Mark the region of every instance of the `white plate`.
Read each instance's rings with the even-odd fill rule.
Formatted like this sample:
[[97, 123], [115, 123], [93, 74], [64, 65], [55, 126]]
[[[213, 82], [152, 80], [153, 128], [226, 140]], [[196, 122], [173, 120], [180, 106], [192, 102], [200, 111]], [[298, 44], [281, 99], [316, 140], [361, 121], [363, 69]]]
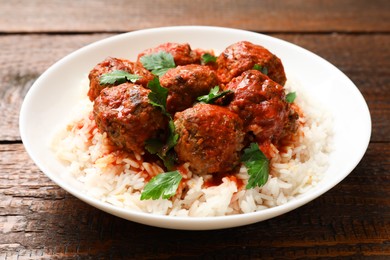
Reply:
[[[216, 27], [189, 26], [141, 30], [119, 35], [96, 42], [78, 50], [57, 62], [38, 78], [25, 97], [20, 114], [20, 133], [26, 150], [38, 167], [52, 180], [68, 192], [91, 205], [114, 215], [133, 221], [154, 226], [177, 229], [197, 230], [218, 229], [245, 225], [265, 220], [283, 214], [303, 205], [323, 194], [344, 179], [357, 165], [366, 151], [371, 133], [371, 120], [366, 102], [354, 84], [338, 69], [322, 58], [302, 48], [287, 42], [271, 37], [256, 33], [240, 30]], [[79, 83], [97, 63], [110, 56], [135, 60], [138, 53], [145, 49], [166, 42], [188, 42], [194, 48], [214, 49], [218, 53], [231, 44], [242, 40], [246, 40], [264, 46], [281, 58], [287, 75], [299, 81], [307, 95], [324, 104], [334, 117], [335, 148], [331, 155], [332, 160], [323, 180], [312, 190], [283, 205], [253, 213], [218, 217], [174, 217], [155, 215], [127, 210], [99, 201], [83, 193], [77, 188], [78, 183], [67, 174], [65, 166], [58, 161], [49, 146], [53, 132], [69, 118], [80, 97]]]

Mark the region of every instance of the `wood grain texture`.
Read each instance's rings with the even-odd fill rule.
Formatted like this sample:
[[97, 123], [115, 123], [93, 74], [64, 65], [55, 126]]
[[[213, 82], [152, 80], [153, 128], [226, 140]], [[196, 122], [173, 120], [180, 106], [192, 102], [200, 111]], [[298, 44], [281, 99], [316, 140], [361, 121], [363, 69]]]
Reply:
[[205, 1], [201, 0], [184, 1], [180, 0], [172, 0], [168, 2], [161, 0], [132, 1], [120, 0], [109, 1], [105, 0], [64, 1], [60, 0], [15, 0], [11, 1], [0, 0], [0, 32], [12, 33], [19, 32], [111, 32], [128, 31], [153, 27], [180, 25], [208, 25], [238, 28], [264, 32], [389, 32], [390, 6], [388, 0], [332, 0], [328, 1], [316, 0], [309, 1], [301, 0], [285, 0], [281, 1], [265, 0], [245, 0], [241, 1], [231, 0], [222, 1], [214, 0]]
[[[271, 35], [294, 43], [314, 52], [331, 62], [346, 74], [354, 82], [365, 98], [371, 111], [373, 126], [372, 141], [390, 141], [390, 102], [390, 74], [388, 69], [390, 65], [390, 52], [386, 46], [390, 46], [390, 35], [360, 35], [338, 34], [273, 34]], [[91, 42], [108, 37], [113, 34], [96, 34], [90, 35], [10, 35], [0, 37], [0, 61], [0, 78], [4, 79], [0, 83], [0, 119], [0, 140], [6, 140], [11, 141], [20, 140], [18, 128], [18, 119], [20, 107], [26, 93], [37, 77], [56, 61], [73, 51]]]
[[0, 37], [0, 60], [2, 60], [0, 67], [0, 103], [0, 140], [4, 140], [11, 141], [20, 140], [18, 126], [19, 112], [24, 97], [31, 86], [40, 75], [54, 63], [68, 54], [92, 42], [108, 36], [103, 34], [98, 35], [78, 36], [68, 36], [54, 35], [50, 36], [44, 35], [16, 35]]
[[70, 258], [75, 257], [99, 259], [111, 258], [115, 259], [176, 258], [189, 257], [193, 258], [222, 259], [278, 258], [282, 259], [301, 258], [317, 258], [344, 257], [353, 259], [372, 256], [385, 258], [390, 256], [390, 203], [388, 199], [390, 192], [390, 148], [388, 144], [376, 143], [370, 145], [367, 153], [353, 172], [344, 180], [329, 192], [301, 208], [276, 218], [247, 226], [222, 230], [197, 232], [160, 229], [135, 223], [118, 218], [91, 207], [65, 192], [42, 174], [28, 157], [21, 144], [0, 145], [0, 234], [0, 257], [9, 259], [20, 258]]

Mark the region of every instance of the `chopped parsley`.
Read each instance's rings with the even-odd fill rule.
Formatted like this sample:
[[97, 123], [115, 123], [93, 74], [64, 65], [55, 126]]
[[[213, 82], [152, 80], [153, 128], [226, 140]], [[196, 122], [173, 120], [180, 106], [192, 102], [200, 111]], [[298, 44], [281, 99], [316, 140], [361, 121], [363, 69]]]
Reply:
[[263, 66], [259, 64], [255, 64], [253, 67], [254, 70], [258, 70], [259, 71], [265, 75], [268, 75], [268, 71], [267, 67]]
[[174, 164], [176, 160], [176, 156], [172, 149], [177, 143], [179, 136], [175, 131], [175, 126], [173, 120], [169, 120], [169, 135], [165, 144], [159, 139], [150, 139], [146, 140], [145, 144], [145, 148], [148, 152], [152, 154], [156, 154], [163, 162], [165, 167], [169, 170], [171, 170], [174, 168]]
[[166, 145], [163, 150], [163, 155], [166, 155], [169, 150], [174, 147], [177, 143], [179, 138], [179, 134], [176, 133], [175, 128], [174, 121], [171, 119], [169, 122], [169, 134]]
[[168, 89], [161, 86], [158, 78], [154, 78], [154, 79], [148, 82], [148, 87], [151, 91], [148, 96], [149, 102], [151, 104], [160, 108], [164, 114], [169, 116], [170, 117], [166, 110], [166, 102], [168, 94]]
[[128, 73], [127, 71], [119, 70], [114, 70], [114, 71], [107, 73], [103, 74], [100, 78], [100, 81], [99, 81], [101, 85], [118, 85], [129, 81], [130, 82], [134, 83], [141, 78], [141, 76], [133, 74]]
[[293, 103], [295, 100], [296, 96], [296, 92], [291, 92], [287, 94], [285, 98], [286, 102], [291, 103]]
[[170, 171], [172, 172], [167, 172], [159, 174], [154, 177], [146, 184], [142, 193], [141, 194], [141, 200], [151, 199], [156, 200], [160, 198], [167, 199], [175, 195], [178, 187], [182, 178], [181, 174], [177, 171]]
[[[152, 138], [145, 141], [145, 148], [148, 152], [152, 154], [156, 154], [158, 155], [161, 150], [162, 152], [162, 147], [164, 146], [163, 142], [159, 139]], [[161, 158], [160, 155], [159, 157]]]
[[145, 141], [145, 148], [149, 153], [157, 155], [163, 162], [165, 167], [169, 170], [173, 170], [174, 168], [174, 164], [176, 161], [176, 157], [175, 153], [171, 150], [166, 148], [170, 146], [168, 144], [164, 144], [160, 139], [156, 139], [152, 138], [154, 139], [149, 139]]
[[267, 182], [269, 174], [269, 161], [260, 149], [257, 143], [251, 143], [249, 147], [244, 150], [244, 154], [241, 156], [241, 160], [244, 164], [247, 169], [248, 175], [250, 176], [248, 182], [246, 189], [250, 189], [257, 186], [261, 187]]
[[222, 97], [231, 92], [232, 92], [231, 90], [227, 90], [220, 92], [219, 91], [219, 86], [216, 86], [210, 90], [209, 94], [201, 96], [200, 96], [196, 99], [200, 102], [210, 104], [214, 103], [216, 100]]
[[165, 74], [169, 69], [174, 68], [176, 67], [173, 56], [169, 53], [164, 51], [159, 51], [161, 52], [154, 53], [140, 57], [140, 61], [146, 69], [150, 71], [155, 75], [159, 77]]
[[148, 96], [149, 102], [152, 105], [160, 108], [163, 114], [169, 118], [169, 122], [168, 126], [169, 134], [167, 138], [166, 143], [159, 139], [150, 139], [146, 140], [145, 144], [145, 148], [148, 152], [152, 154], [156, 154], [163, 162], [165, 166], [168, 170], [172, 170], [174, 166], [176, 159], [176, 155], [172, 149], [177, 143], [179, 136], [176, 132], [174, 122], [171, 115], [167, 112], [166, 107], [166, 103], [168, 94], [168, 90], [160, 85], [158, 77], [154, 79], [148, 83], [148, 86], [151, 91]]
[[209, 53], [204, 53], [201, 57], [201, 62], [202, 64], [215, 63], [217, 61], [217, 57]]

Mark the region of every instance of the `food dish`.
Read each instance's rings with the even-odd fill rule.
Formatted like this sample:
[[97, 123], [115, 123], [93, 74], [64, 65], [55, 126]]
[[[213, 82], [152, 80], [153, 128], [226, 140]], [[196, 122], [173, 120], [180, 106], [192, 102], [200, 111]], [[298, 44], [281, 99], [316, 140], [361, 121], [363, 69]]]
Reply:
[[[240, 41], [229, 46], [217, 57], [199, 48], [194, 49], [187, 43], [165, 43], [147, 50], [148, 55], [142, 55], [139, 63], [129, 60], [110, 57], [96, 65], [88, 75], [89, 83], [72, 87], [86, 90], [79, 109], [75, 107], [77, 114], [53, 139], [52, 149], [67, 167], [66, 171], [82, 184], [82, 192], [107, 203], [126, 209], [154, 214], [185, 217], [210, 217], [249, 213], [281, 205], [308, 191], [320, 181], [329, 164], [329, 154], [332, 148], [332, 116], [308, 101], [303, 92], [287, 83], [281, 60], [264, 48], [247, 41]], [[222, 97], [216, 98], [219, 86], [223, 89]], [[146, 70], [144, 64], [153, 72]], [[208, 57], [208, 64], [203, 57]]]
[[[38, 79], [27, 95], [22, 107], [20, 119], [20, 128], [23, 141], [29, 154], [43, 172], [62, 187], [77, 197], [96, 207], [118, 216], [141, 223], [162, 227], [182, 229], [216, 229], [244, 225], [267, 219], [287, 212], [306, 203], [327, 191], [348, 175], [357, 164], [363, 155], [367, 147], [371, 130], [371, 124], [367, 105], [359, 92], [350, 80], [336, 68], [319, 57], [301, 48], [286, 42], [267, 36], [239, 30], [211, 27], [173, 27], [144, 30], [117, 36], [90, 45], [66, 57], [54, 65]], [[296, 79], [310, 98], [316, 100], [330, 111], [334, 118], [335, 147], [331, 155], [331, 163], [324, 179], [312, 190], [283, 205], [262, 211], [240, 215], [206, 218], [201, 217], [189, 218], [158, 216], [121, 209], [108, 204], [102, 203], [79, 191], [77, 182], [64, 173], [64, 166], [57, 160], [49, 148], [50, 136], [40, 134], [48, 131], [57, 131], [59, 126], [71, 117], [72, 110], [68, 108], [78, 100], [80, 93], [76, 90], [65, 86], [78, 86], [80, 79], [84, 78], [92, 67], [107, 56], [120, 57], [134, 57], [140, 50], [157, 45], [163, 42], [189, 42], [194, 46], [201, 48], [213, 48], [217, 54], [229, 44], [243, 39], [263, 45], [279, 56], [283, 61], [288, 79], [291, 75]], [[52, 99], [57, 93], [61, 93], [61, 100]], [[343, 99], [347, 94], [351, 98], [347, 100]], [[65, 78], [61, 75], [73, 75]], [[350, 129], [355, 129], [351, 135]]]

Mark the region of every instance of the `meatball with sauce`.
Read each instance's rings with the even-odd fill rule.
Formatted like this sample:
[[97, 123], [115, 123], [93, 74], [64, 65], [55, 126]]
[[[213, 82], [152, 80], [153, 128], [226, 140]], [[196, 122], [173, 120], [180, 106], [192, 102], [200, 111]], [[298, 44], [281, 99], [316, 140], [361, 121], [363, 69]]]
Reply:
[[245, 71], [253, 69], [256, 64], [264, 68], [266, 68], [268, 77], [281, 85], [284, 85], [286, 81], [286, 77], [282, 63], [280, 59], [265, 48], [246, 41], [242, 41], [231, 45], [224, 50], [218, 57], [217, 62], [218, 69], [217, 70], [217, 74], [220, 82], [223, 84], [230, 82], [233, 78], [238, 76]]
[[174, 123], [177, 132], [180, 136], [178, 142], [174, 148], [181, 163], [190, 162], [190, 168], [194, 173], [203, 174], [208, 174], [226, 172], [233, 170], [240, 162], [239, 153], [243, 147], [244, 137], [243, 124], [240, 118], [234, 113], [223, 107], [215, 105], [198, 103], [194, 106], [176, 114]]
[[112, 72], [116, 70], [120, 70], [125, 71], [131, 74], [135, 74], [142, 77], [135, 82], [145, 87], [146, 87], [148, 82], [154, 78], [153, 74], [143, 67], [141, 63], [136, 62], [132, 62], [128, 60], [109, 57], [103, 61], [95, 66], [89, 73], [90, 86], [89, 90], [88, 95], [91, 101], [92, 101], [100, 94], [101, 90], [112, 85], [100, 85], [100, 77], [104, 74]]
[[95, 100], [93, 110], [94, 117], [98, 127], [101, 132], [106, 132], [110, 140], [114, 142], [118, 147], [141, 154], [144, 152], [144, 146], [147, 139], [158, 137], [158, 135], [164, 132], [167, 126], [167, 120], [159, 108], [155, 107], [149, 103], [148, 96], [150, 90], [146, 89], [141, 86], [130, 83], [125, 83], [120, 85], [103, 89], [100, 94]]
[[195, 51], [191, 49], [190, 45], [186, 43], [184, 44], [167, 42], [156, 47], [147, 49], [142, 52], [138, 55], [138, 62], [142, 56], [148, 55], [156, 53], [163, 51], [171, 54], [173, 57], [176, 66], [181, 65], [194, 64], [199, 64], [200, 62], [202, 52], [201, 52], [197, 50]]
[[226, 89], [234, 92], [233, 98], [227, 108], [237, 114], [244, 122], [245, 131], [253, 134], [258, 142], [277, 142], [285, 133], [287, 129], [291, 130], [296, 129], [293, 125], [295, 124], [296, 117], [291, 115], [291, 111], [290, 104], [285, 101], [285, 95], [283, 87], [279, 84], [273, 81], [267, 76], [256, 70], [250, 70], [245, 72], [240, 76], [235, 78], [226, 85]]
[[161, 86], [169, 89], [167, 101], [167, 111], [173, 114], [176, 112], [181, 111], [193, 105], [197, 97], [208, 94], [211, 88], [218, 84], [215, 72], [209, 68], [210, 67], [194, 64], [181, 66], [168, 70], [164, 75], [160, 77], [160, 82]]

